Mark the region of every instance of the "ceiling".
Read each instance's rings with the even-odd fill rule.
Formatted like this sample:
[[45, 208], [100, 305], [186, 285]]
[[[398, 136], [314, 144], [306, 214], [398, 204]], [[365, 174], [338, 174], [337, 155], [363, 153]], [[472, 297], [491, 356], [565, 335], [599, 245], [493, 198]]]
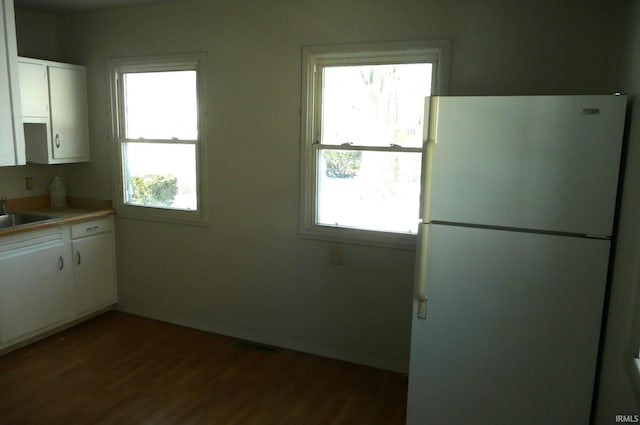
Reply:
[[167, 2], [172, 0], [14, 0], [15, 6], [25, 8], [35, 9], [53, 12], [62, 12], [60, 13], [94, 10], [114, 7], [127, 6], [132, 6], [153, 3]]

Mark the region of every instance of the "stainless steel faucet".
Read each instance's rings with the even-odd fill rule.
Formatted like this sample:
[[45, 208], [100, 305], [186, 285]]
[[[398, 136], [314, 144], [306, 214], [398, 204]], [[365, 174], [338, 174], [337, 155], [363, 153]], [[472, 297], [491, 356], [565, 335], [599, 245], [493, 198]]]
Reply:
[[8, 213], [7, 203], [7, 199], [6, 197], [2, 197], [1, 199], [0, 197], [0, 205], [1, 215], [7, 215]]

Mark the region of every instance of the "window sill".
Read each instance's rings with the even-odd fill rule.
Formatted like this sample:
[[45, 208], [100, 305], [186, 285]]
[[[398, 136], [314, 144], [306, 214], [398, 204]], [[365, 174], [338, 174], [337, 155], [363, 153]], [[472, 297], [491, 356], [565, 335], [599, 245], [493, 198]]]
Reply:
[[304, 227], [299, 229], [298, 234], [302, 239], [311, 239], [350, 244], [372, 246], [413, 251], [416, 249], [416, 234], [403, 234], [397, 233], [376, 231], [353, 229], [337, 227], [315, 225], [310, 227]]
[[191, 211], [169, 210], [164, 209], [138, 206], [122, 205], [117, 205], [116, 209], [118, 217], [141, 220], [180, 224], [200, 226], [204, 226], [208, 223], [203, 215], [202, 211]]

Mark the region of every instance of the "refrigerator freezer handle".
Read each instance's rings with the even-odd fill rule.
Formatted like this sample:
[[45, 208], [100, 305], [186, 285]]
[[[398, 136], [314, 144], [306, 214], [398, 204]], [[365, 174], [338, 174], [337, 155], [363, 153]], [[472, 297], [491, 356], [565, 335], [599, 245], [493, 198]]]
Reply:
[[416, 256], [416, 266], [415, 279], [416, 293], [418, 304], [418, 310], [417, 315], [418, 319], [426, 319], [427, 309], [426, 279], [427, 253], [427, 240], [429, 228], [429, 224], [420, 224], [417, 237]]

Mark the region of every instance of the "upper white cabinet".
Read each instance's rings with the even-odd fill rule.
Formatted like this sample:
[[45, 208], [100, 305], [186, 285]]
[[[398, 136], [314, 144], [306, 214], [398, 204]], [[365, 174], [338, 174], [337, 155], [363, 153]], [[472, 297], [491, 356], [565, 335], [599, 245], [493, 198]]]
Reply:
[[86, 78], [85, 68], [81, 66], [21, 57], [18, 59], [22, 105], [22, 115], [26, 144], [26, 158], [28, 162], [47, 164], [89, 161], [89, 141]]
[[22, 109], [23, 120], [35, 118], [49, 118], [49, 108], [48, 85], [47, 70], [45, 64], [25, 62], [18, 63]]
[[22, 124], [20, 95], [19, 90], [17, 55], [17, 48], [13, 0], [0, 0], [0, 166], [25, 165], [25, 142]]

